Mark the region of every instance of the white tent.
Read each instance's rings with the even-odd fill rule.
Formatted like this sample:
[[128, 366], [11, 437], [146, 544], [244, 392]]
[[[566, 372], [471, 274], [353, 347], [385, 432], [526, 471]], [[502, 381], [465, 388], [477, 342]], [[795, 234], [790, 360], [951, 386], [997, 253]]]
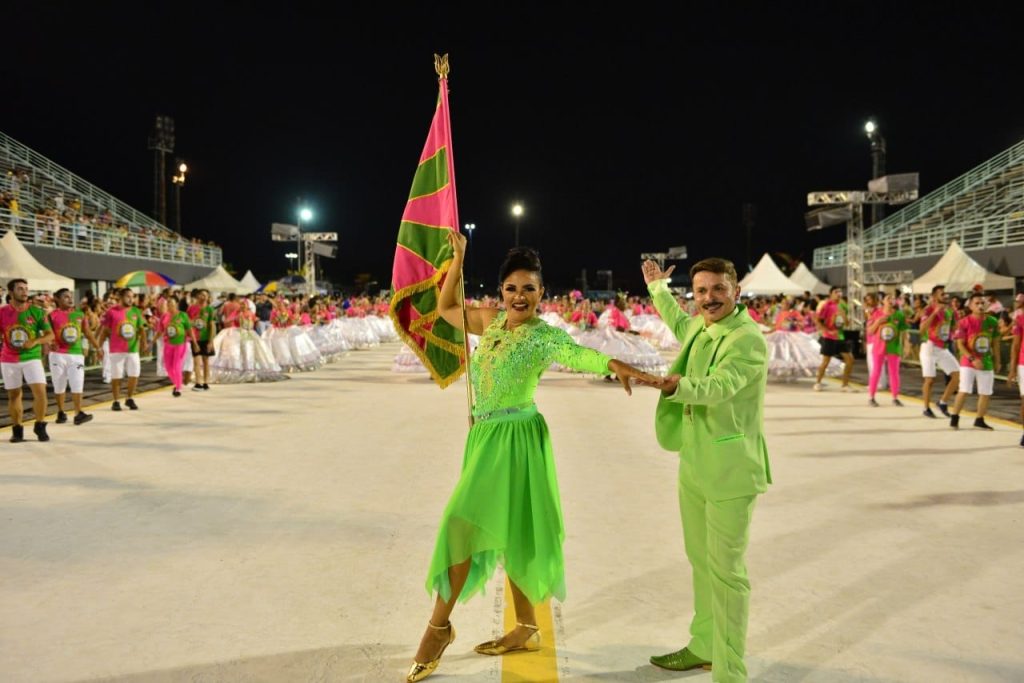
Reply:
[[248, 270], [239, 282], [239, 283], [242, 288], [241, 292], [248, 293], [256, 292], [261, 287], [261, 283], [257, 280], [250, 270]]
[[182, 286], [185, 290], [198, 289], [205, 289], [209, 291], [214, 298], [221, 293], [238, 293], [248, 291], [220, 265], [202, 278], [196, 281]]
[[0, 282], [5, 283], [11, 279], [20, 278], [27, 280], [30, 291], [45, 291], [52, 292], [62, 288], [74, 289], [74, 280], [51, 271], [36, 260], [22, 244], [13, 231], [8, 231], [0, 241]]
[[829, 286], [819, 280], [814, 274], [805, 264], [801, 262], [794, 272], [788, 278], [804, 288], [804, 290], [809, 291], [813, 294], [829, 294]]
[[1014, 290], [1015, 282], [1013, 277], [998, 275], [987, 270], [980, 264], [969, 256], [954, 239], [945, 253], [931, 269], [913, 282], [913, 292], [918, 293], [928, 293], [935, 285], [944, 285], [948, 292], [967, 292], [979, 283], [985, 290]]
[[741, 293], [748, 295], [772, 295], [776, 294], [795, 295], [804, 294], [805, 288], [787, 277], [775, 264], [769, 254], [765, 253], [754, 269], [743, 278], [740, 283]]

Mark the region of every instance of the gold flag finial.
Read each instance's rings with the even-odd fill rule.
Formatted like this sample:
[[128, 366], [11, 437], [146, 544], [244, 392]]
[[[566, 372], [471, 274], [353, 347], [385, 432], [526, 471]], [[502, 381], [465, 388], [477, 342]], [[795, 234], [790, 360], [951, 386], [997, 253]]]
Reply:
[[450, 70], [449, 66], [448, 55], [446, 52], [443, 56], [435, 53], [434, 56], [434, 64], [436, 72], [440, 78], [447, 79]]

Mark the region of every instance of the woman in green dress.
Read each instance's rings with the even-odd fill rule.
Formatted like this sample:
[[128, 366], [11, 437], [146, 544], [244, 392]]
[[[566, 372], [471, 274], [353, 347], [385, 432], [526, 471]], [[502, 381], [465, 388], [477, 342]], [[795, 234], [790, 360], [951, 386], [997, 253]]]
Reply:
[[[457, 600], [465, 601], [482, 590], [500, 562], [510, 580], [518, 627], [498, 639], [477, 645], [476, 652], [491, 655], [538, 650], [541, 642], [533, 606], [552, 596], [563, 600], [565, 593], [562, 548], [564, 534], [552, 449], [545, 420], [532, 401], [541, 373], [554, 363], [597, 375], [614, 374], [630, 394], [630, 380], [656, 386], [661, 379], [575, 343], [567, 333], [540, 320], [535, 313], [544, 291], [539, 258], [531, 249], [512, 249], [499, 272], [504, 311], [486, 308], [467, 309], [468, 332], [482, 337], [471, 361], [476, 403], [473, 409], [474, 421], [467, 438], [461, 475], [443, 515], [426, 585], [429, 593], [437, 593], [434, 609], [406, 681], [417, 682], [434, 672], [446, 647], [456, 638], [449, 617]], [[457, 293], [466, 242], [465, 236], [452, 231], [448, 238], [454, 252], [451, 268], [440, 293], [438, 313], [458, 329], [466, 329]]]

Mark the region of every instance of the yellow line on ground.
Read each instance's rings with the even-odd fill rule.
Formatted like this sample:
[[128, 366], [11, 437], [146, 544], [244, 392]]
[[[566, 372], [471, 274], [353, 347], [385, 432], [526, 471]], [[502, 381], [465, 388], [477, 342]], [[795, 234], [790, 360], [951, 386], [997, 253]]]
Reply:
[[[510, 654], [502, 658], [502, 683], [558, 683], [558, 675], [554, 623], [549, 599], [537, 606], [535, 611], [542, 638], [542, 648], [538, 652]], [[511, 587], [506, 579], [504, 620], [506, 633], [516, 627], [516, 618], [513, 604]]]

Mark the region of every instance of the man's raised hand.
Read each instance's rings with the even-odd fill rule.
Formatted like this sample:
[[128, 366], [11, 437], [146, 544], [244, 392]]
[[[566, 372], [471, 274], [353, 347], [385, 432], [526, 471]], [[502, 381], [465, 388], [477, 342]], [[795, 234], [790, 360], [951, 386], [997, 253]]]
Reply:
[[656, 280], [668, 278], [674, 270], [675, 266], [673, 265], [663, 272], [658, 264], [652, 260], [646, 260], [641, 267], [646, 284], [650, 284]]

